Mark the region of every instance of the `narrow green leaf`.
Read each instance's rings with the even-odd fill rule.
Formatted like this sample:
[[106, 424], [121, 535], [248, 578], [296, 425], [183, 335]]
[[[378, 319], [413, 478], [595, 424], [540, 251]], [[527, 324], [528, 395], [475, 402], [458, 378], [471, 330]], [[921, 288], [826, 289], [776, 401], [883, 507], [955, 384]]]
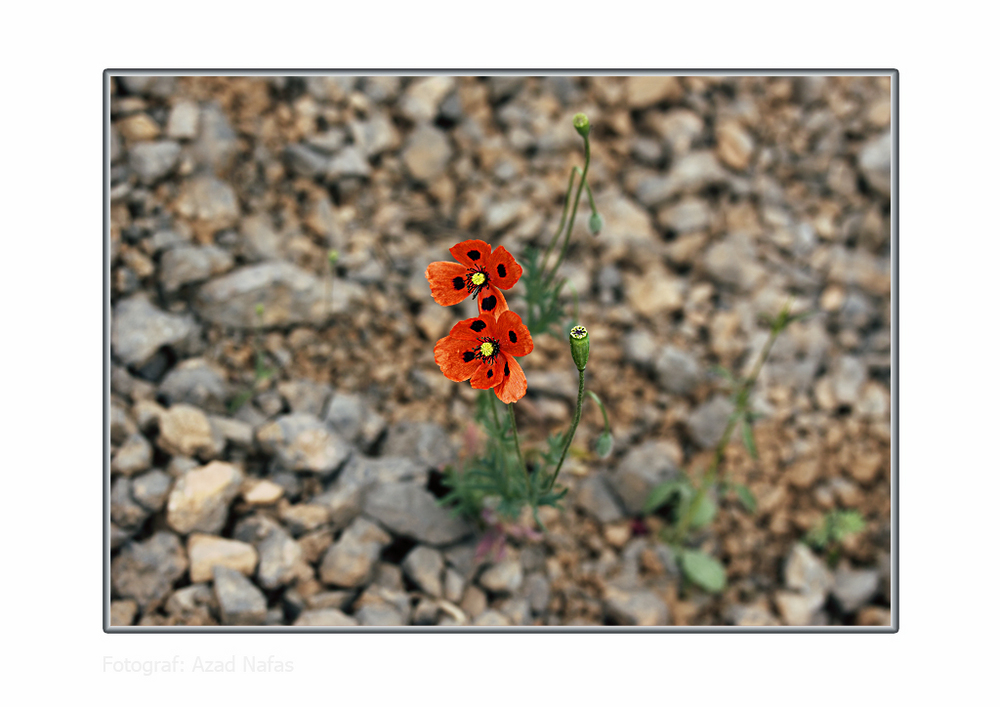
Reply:
[[735, 486], [736, 493], [739, 499], [748, 512], [755, 515], [757, 506], [756, 500], [753, 494], [747, 486], [741, 484]]
[[721, 592], [725, 588], [726, 582], [726, 575], [724, 567], [715, 559], [701, 551], [693, 550], [684, 550], [681, 555], [681, 568], [686, 578], [707, 591], [715, 593]]

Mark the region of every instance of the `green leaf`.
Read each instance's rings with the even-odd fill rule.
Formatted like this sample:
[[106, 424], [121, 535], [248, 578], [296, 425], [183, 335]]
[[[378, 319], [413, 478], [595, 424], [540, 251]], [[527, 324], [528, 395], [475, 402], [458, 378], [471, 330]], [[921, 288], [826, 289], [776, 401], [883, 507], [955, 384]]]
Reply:
[[701, 551], [693, 550], [683, 550], [680, 557], [682, 570], [686, 578], [693, 583], [710, 592], [717, 593], [722, 591], [726, 584], [726, 575], [724, 567], [715, 559]]
[[697, 501], [697, 505], [693, 507], [691, 527], [695, 529], [703, 527], [711, 522], [714, 518], [717, 511], [717, 507], [715, 503], [708, 495], [704, 495]]
[[605, 459], [610, 455], [613, 448], [613, 436], [608, 432], [604, 432], [599, 437], [596, 444], [596, 450], [598, 455], [601, 459]]
[[661, 482], [651, 490], [645, 502], [643, 510], [644, 514], [649, 514], [654, 512], [667, 503], [674, 494], [681, 492], [680, 482], [676, 480]]
[[866, 523], [862, 515], [857, 510], [850, 510], [837, 513], [831, 524], [832, 528], [831, 535], [836, 542], [840, 542], [849, 536], [863, 531], [866, 527]]
[[749, 420], [744, 419], [742, 426], [743, 441], [752, 458], [756, 460], [758, 457], [758, 453], [753, 434]]
[[747, 486], [740, 484], [735, 486], [736, 493], [740, 501], [749, 513], [753, 514], [756, 513], [757, 504], [754, 495]]

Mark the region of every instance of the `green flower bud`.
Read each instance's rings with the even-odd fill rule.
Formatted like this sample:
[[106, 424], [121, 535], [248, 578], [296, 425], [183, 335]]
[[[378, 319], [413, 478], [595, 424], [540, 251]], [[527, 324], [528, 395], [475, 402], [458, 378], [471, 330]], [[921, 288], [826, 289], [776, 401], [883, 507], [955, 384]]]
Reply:
[[589, 357], [589, 335], [586, 328], [581, 325], [576, 325], [570, 332], [570, 337], [571, 353], [575, 363], [579, 371], [583, 371], [587, 364]]
[[257, 303], [255, 307], [255, 312], [257, 317], [259, 318], [263, 317], [264, 313], [264, 307], [263, 303]]
[[603, 219], [599, 212], [594, 212], [589, 219], [589, 228], [591, 232], [595, 236], [599, 234], [603, 227]]
[[331, 249], [328, 253], [328, 259], [331, 265], [335, 264], [339, 258], [339, 251], [335, 249]]
[[577, 113], [573, 118], [573, 124], [575, 129], [581, 136], [585, 138], [589, 135], [590, 129], [590, 125], [589, 120], [584, 113]]

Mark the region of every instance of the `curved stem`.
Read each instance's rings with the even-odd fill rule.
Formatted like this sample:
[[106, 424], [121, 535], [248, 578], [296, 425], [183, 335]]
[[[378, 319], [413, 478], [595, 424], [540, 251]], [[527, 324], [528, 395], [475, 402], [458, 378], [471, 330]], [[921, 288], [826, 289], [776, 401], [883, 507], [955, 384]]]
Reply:
[[573, 187], [576, 174], [580, 172], [579, 168], [574, 166], [571, 171], [562, 214], [559, 226], [547, 249], [541, 262], [542, 272], [555, 245], [557, 243], [565, 225], [571, 199], [573, 191]]
[[564, 445], [560, 459], [556, 469], [553, 475], [550, 479], [546, 487], [546, 492], [552, 489], [566, 457], [581, 418], [585, 389], [585, 370], [579, 370], [579, 387], [576, 408], [568, 437]]
[[568, 250], [569, 242], [583, 189], [586, 184], [586, 176], [589, 169], [590, 157], [590, 148], [589, 137], [584, 137], [585, 155], [585, 160], [584, 167], [581, 174], [581, 180], [577, 190], [571, 214], [564, 238], [562, 249], [559, 257], [554, 267], [545, 281], [546, 286], [550, 286], [554, 277], [565, 257]]

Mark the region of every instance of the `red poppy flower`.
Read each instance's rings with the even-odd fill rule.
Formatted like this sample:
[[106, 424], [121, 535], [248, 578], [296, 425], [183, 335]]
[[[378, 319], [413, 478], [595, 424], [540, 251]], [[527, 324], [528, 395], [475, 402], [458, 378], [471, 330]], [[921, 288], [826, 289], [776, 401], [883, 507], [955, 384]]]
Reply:
[[526, 355], [533, 350], [533, 342], [527, 328], [516, 313], [508, 310], [496, 317], [486, 310], [477, 317], [461, 321], [453, 327], [448, 335], [437, 342], [434, 350], [436, 362], [446, 377], [459, 383], [471, 379], [472, 387], [478, 389], [493, 389], [500, 400], [505, 403], [516, 402], [526, 393], [526, 379], [522, 369], [514, 357]]
[[427, 267], [425, 275], [429, 282], [433, 298], [439, 304], [446, 306], [457, 304], [470, 295], [477, 296], [479, 311], [492, 313], [497, 316], [509, 309], [502, 291], [508, 289], [516, 283], [522, 274], [522, 268], [515, 261], [512, 255], [502, 246], [493, 252], [490, 245], [480, 240], [468, 240], [454, 246], [449, 251], [458, 262], [434, 262]]

